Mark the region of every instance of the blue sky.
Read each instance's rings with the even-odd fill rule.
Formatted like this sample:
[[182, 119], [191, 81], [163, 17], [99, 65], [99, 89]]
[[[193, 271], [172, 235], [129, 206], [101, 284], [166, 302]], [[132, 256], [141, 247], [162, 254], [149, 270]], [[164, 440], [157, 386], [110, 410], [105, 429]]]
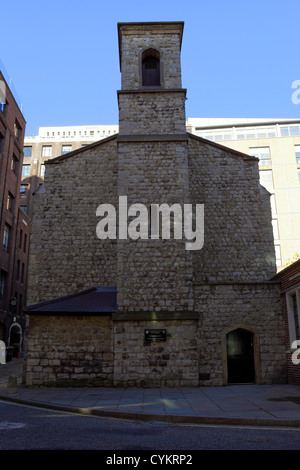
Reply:
[[119, 65], [117, 27], [117, 22], [170, 21], [185, 21], [182, 48], [182, 86], [187, 89], [186, 117], [250, 117], [299, 118], [300, 106], [292, 103], [292, 82], [300, 79], [299, 38], [300, 0], [294, 0], [238, 0], [191, 0], [187, 2], [175, 0], [154, 0], [150, 2], [115, 0], [110, 1], [94, 0], [53, 0], [47, 3], [34, 0], [14, 0], [14, 2], [2, 2], [0, 9], [1, 26], [0, 35], [1, 52], [0, 57], [23, 103], [23, 111], [27, 124], [26, 136], [37, 134], [39, 126], [101, 124], [118, 124], [117, 91], [120, 87], [121, 79]]

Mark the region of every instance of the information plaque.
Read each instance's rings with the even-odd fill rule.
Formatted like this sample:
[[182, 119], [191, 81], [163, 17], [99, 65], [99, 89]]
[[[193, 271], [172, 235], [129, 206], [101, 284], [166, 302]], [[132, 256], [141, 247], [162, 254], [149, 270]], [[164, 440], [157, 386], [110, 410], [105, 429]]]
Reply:
[[166, 330], [164, 329], [146, 329], [145, 332], [145, 343], [157, 342], [161, 342], [166, 341]]

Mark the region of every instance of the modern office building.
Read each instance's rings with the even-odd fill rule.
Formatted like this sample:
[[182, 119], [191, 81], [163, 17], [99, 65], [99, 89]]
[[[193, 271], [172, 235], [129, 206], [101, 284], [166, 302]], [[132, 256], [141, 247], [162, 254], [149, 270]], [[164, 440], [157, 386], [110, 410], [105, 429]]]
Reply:
[[19, 196], [23, 155], [23, 145], [26, 123], [19, 105], [8, 84], [6, 72], [0, 66], [0, 180], [0, 239], [1, 243], [0, 252], [0, 338], [8, 346], [14, 344], [19, 353], [22, 346], [22, 341], [24, 325], [23, 307], [26, 302], [26, 291], [30, 228], [30, 220], [27, 216], [19, 207]]
[[259, 158], [259, 166], [260, 182], [271, 194], [272, 219], [277, 266], [279, 270], [297, 254], [300, 254], [300, 119], [238, 119], [206, 118], [189, 118], [187, 122], [187, 130], [198, 136]]

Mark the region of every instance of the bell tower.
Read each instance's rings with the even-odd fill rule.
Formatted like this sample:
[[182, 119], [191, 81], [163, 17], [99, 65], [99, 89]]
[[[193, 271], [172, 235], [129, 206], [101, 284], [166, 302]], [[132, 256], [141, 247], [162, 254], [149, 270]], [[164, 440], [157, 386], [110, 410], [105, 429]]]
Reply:
[[181, 70], [180, 57], [183, 28], [183, 23], [179, 22], [171, 23], [122, 23], [118, 24], [121, 79], [121, 89], [118, 93], [120, 135], [164, 135], [185, 134], [185, 108], [186, 90], [181, 88]]
[[[118, 157], [118, 196], [126, 196], [128, 207], [141, 205], [148, 209], [148, 238], [141, 236], [134, 239], [127, 237], [117, 240], [117, 313], [113, 315], [114, 325], [114, 356], [115, 362], [114, 381], [117, 386], [126, 384], [155, 386], [172, 385], [198, 385], [197, 339], [198, 335], [198, 315], [194, 310], [192, 253], [185, 248], [186, 239], [175, 238], [176, 221], [171, 223], [169, 238], [161, 236], [165, 225], [160, 212], [158, 220], [158, 233], [152, 234], [152, 205], [183, 208], [190, 200], [188, 161], [188, 140], [185, 127], [185, 108], [186, 90], [181, 87], [180, 53], [183, 28], [183, 23], [122, 23], [118, 25], [122, 87], [118, 92], [119, 114]], [[127, 206], [118, 209], [127, 212]]]
[[[121, 75], [121, 88], [118, 92], [119, 114], [118, 159], [118, 196], [127, 196], [128, 205], [143, 203], [150, 210], [150, 206], [154, 204], [180, 205], [182, 207], [190, 201], [187, 148], [188, 141], [185, 126], [185, 108], [186, 90], [181, 87], [181, 75], [180, 56], [183, 28], [183, 22], [169, 22], [165, 23], [120, 23], [118, 27]], [[192, 266], [191, 253], [185, 249], [185, 240], [175, 239], [171, 235], [170, 239], [142, 239], [136, 240], [124, 239], [118, 241], [118, 310], [126, 312], [135, 311], [184, 311], [193, 309]]]

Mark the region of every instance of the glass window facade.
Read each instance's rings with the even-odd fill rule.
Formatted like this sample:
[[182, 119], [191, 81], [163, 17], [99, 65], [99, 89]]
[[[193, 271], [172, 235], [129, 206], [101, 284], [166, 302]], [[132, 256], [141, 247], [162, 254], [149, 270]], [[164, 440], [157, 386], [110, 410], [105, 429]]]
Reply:
[[259, 165], [263, 166], [265, 165], [266, 166], [271, 165], [271, 162], [270, 151], [269, 147], [258, 147], [256, 148], [249, 148], [249, 152], [251, 156], [255, 156], [255, 157], [259, 158]]

